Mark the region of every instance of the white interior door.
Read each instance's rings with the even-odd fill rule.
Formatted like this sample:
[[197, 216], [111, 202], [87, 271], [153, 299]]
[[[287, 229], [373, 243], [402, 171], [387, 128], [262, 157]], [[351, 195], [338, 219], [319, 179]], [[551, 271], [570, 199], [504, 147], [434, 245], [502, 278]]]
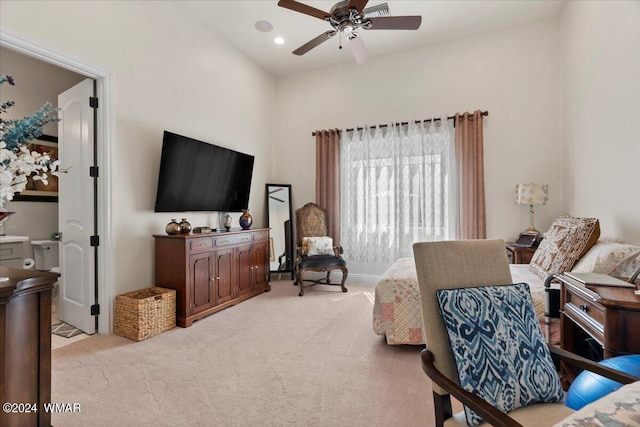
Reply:
[[59, 293], [60, 319], [89, 334], [95, 333], [95, 318], [91, 313], [91, 307], [96, 302], [95, 281], [95, 248], [91, 246], [90, 239], [94, 232], [94, 179], [89, 175], [90, 167], [94, 165], [94, 112], [88, 101], [94, 96], [94, 80], [87, 79], [58, 96], [58, 105], [61, 110], [61, 120], [58, 125], [59, 149], [59, 157], [62, 169], [67, 171], [59, 175], [59, 228], [61, 232], [60, 253], [60, 264], [61, 273]]

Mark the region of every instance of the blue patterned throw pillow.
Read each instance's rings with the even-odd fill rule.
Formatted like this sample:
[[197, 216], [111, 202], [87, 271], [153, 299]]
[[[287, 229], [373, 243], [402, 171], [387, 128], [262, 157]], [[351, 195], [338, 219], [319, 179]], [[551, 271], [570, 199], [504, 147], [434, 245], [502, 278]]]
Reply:
[[[521, 283], [512, 285], [443, 290], [438, 290], [437, 295], [443, 320], [446, 327], [457, 368], [461, 387], [485, 400], [505, 413], [535, 402], [562, 402], [564, 395], [560, 382], [535, 313], [528, 285]], [[466, 422], [472, 427], [483, 422], [482, 418], [465, 406]]]

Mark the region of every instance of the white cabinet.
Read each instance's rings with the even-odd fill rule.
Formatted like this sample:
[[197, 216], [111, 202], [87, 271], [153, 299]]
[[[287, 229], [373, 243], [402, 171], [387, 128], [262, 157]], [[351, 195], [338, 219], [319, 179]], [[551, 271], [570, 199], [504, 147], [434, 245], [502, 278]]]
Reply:
[[26, 236], [0, 236], [0, 265], [4, 267], [16, 268], [23, 269], [23, 260], [25, 255], [24, 244], [30, 239]]

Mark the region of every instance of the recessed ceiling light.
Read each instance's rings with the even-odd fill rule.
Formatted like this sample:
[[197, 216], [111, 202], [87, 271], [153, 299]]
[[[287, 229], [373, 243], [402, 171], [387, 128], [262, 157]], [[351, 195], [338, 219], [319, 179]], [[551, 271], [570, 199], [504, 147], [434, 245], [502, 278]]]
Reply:
[[269, 32], [273, 30], [273, 26], [270, 22], [262, 20], [258, 20], [254, 25], [257, 30], [261, 32]]
[[276, 37], [274, 40], [274, 41], [276, 44], [281, 45], [285, 43], [285, 40], [281, 37]]

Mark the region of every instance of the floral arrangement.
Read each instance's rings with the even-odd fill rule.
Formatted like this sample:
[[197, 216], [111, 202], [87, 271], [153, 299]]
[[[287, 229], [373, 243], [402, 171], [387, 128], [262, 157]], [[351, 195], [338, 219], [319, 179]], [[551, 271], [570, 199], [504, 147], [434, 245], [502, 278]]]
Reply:
[[[27, 179], [30, 178], [35, 181], [41, 181], [47, 186], [48, 174], [59, 175], [59, 161], [51, 159], [48, 154], [29, 150], [27, 144], [37, 137], [41, 136], [43, 127], [48, 123], [58, 121], [58, 109], [53, 107], [48, 101], [34, 115], [20, 119], [11, 119], [7, 120], [0, 117], [0, 208], [2, 208], [5, 202], [13, 199], [14, 193], [23, 191], [27, 184]], [[16, 104], [12, 101], [6, 101], [0, 105], [0, 114], [6, 114], [9, 108]], [[7, 75], [0, 75], [0, 86], [5, 83], [15, 85], [13, 78]]]

